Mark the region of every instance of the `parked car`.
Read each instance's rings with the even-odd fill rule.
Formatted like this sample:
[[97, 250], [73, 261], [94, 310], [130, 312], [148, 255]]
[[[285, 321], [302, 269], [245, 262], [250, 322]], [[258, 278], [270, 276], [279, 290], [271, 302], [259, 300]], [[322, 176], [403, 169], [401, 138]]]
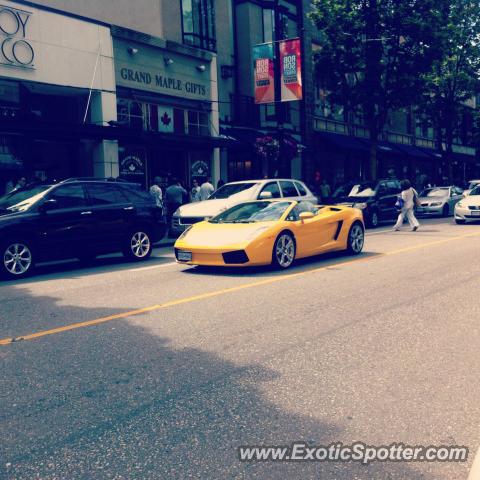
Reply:
[[467, 197], [463, 198], [456, 204], [454, 214], [456, 224], [463, 224], [469, 221], [476, 221], [480, 220], [480, 184], [473, 189]]
[[480, 185], [480, 179], [476, 179], [478, 180], [470, 180], [469, 183], [468, 187], [465, 191], [464, 189], [463, 196], [465, 197], [469, 195], [472, 190], [473, 189], [477, 186]]
[[333, 251], [346, 251], [354, 256], [360, 254], [364, 244], [364, 227], [361, 213], [356, 209], [337, 206], [318, 207], [309, 202], [298, 202], [282, 199], [253, 201], [234, 206], [209, 220], [198, 223], [183, 232], [175, 244], [175, 253], [177, 262], [191, 265], [244, 267], [270, 264], [283, 269], [290, 267], [296, 259]]
[[206, 218], [210, 218], [235, 205], [248, 201], [284, 198], [289, 200], [308, 201], [316, 204], [318, 200], [303, 182], [298, 180], [286, 179], [264, 179], [262, 180], [242, 181], [227, 183], [214, 192], [208, 200], [187, 204], [182, 206], [173, 214], [171, 228], [171, 232], [176, 235], [181, 234], [185, 229], [194, 224], [202, 221]]
[[401, 191], [400, 182], [394, 179], [384, 179], [373, 182], [367, 181], [357, 183], [352, 188], [345, 200], [339, 204], [346, 205], [359, 209], [363, 212], [363, 217], [366, 225], [372, 228], [377, 227], [381, 222], [394, 220], [398, 217], [398, 213], [395, 208], [397, 198]]
[[121, 252], [129, 259], [134, 261], [146, 259], [150, 256], [153, 244], [162, 238], [166, 230], [161, 211], [156, 205], [154, 199], [135, 184], [125, 182], [96, 179], [69, 179], [54, 185], [34, 185], [16, 190], [0, 199], [0, 275], [17, 279], [30, 273], [38, 262], [61, 259], [78, 258], [85, 261], [90, 260], [101, 254]]
[[446, 217], [453, 214], [456, 203], [463, 198], [463, 190], [455, 186], [447, 186], [443, 187], [439, 187], [427, 188], [419, 194], [418, 202], [419, 204], [416, 209], [416, 212], [420, 215], [439, 215]]

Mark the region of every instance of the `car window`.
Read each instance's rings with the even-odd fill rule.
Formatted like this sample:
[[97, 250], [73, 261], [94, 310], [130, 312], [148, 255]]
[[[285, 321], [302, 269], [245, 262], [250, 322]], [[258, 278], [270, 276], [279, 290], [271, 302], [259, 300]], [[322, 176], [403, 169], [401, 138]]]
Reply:
[[293, 182], [289, 181], [280, 181], [280, 183], [284, 198], [285, 197], [297, 197], [298, 193]]
[[296, 188], [297, 186], [298, 191], [301, 196], [307, 196], [307, 192], [303, 185], [299, 182], [295, 182]]
[[280, 190], [277, 182], [271, 182], [266, 184], [263, 188], [260, 193], [265, 192], [271, 192], [272, 194], [272, 198], [281, 198]]
[[77, 184], [75, 185], [67, 185], [61, 186], [55, 189], [48, 195], [48, 199], [56, 200], [56, 205], [52, 208], [57, 209], [61, 209], [81, 207], [86, 206], [87, 204], [84, 191], [82, 185]]
[[128, 201], [133, 203], [138, 202], [146, 202], [150, 203], [155, 202], [151, 195], [147, 192], [142, 191], [139, 187], [136, 187], [132, 185], [118, 185], [123, 195], [125, 195]]
[[87, 187], [88, 194], [94, 205], [108, 205], [120, 203], [124, 203], [127, 201], [124, 197], [117, 189], [114, 185], [104, 184], [88, 184]]
[[397, 181], [389, 181], [388, 180], [387, 185], [388, 192], [393, 194], [400, 193], [401, 190], [400, 185]]

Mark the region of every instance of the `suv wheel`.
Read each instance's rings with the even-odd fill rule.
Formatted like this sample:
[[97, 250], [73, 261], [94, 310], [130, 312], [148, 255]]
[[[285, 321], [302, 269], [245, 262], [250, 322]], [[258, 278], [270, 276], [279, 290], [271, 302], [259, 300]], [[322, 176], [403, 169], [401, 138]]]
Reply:
[[374, 211], [372, 211], [369, 221], [369, 226], [372, 228], [377, 228], [379, 224], [379, 220], [378, 213], [375, 209]]
[[25, 277], [27, 275], [34, 269], [34, 259], [31, 247], [28, 242], [20, 241], [9, 241], [2, 243], [0, 250], [1, 260], [1, 270], [2, 276], [12, 279]]
[[126, 244], [123, 250], [124, 256], [129, 259], [135, 261], [140, 261], [146, 259], [151, 255], [152, 251], [152, 244], [150, 236], [148, 232], [144, 229], [136, 229], [128, 236]]

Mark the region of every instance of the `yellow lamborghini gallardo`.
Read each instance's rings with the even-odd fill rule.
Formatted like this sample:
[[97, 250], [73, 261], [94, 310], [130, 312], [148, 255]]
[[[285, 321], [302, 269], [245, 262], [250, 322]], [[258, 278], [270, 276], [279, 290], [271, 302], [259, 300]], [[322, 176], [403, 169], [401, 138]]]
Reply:
[[308, 202], [277, 200], [260, 200], [237, 205], [212, 218], [193, 225], [182, 234], [175, 243], [175, 254], [177, 262], [190, 265], [221, 266], [251, 266], [272, 264], [283, 269], [288, 268], [297, 259], [332, 251], [344, 250], [355, 256], [362, 251], [364, 243], [364, 225], [361, 211], [346, 206], [315, 206]]

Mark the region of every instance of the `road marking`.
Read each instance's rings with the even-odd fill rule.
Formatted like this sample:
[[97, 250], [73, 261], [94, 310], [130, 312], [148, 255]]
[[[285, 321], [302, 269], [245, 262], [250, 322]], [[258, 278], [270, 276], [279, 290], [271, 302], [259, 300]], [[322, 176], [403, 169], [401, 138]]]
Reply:
[[169, 262], [169, 263], [158, 265], [149, 266], [145, 267], [135, 268], [127, 270], [127, 271], [132, 272], [138, 272], [152, 270], [160, 268], [164, 268], [169, 267], [175, 265], [177, 265], [177, 262]]
[[150, 312], [207, 299], [256, 287], [271, 284], [304, 276], [310, 274], [326, 271], [332, 267], [338, 268], [357, 263], [369, 261], [420, 249], [439, 245], [458, 240], [480, 236], [480, 233], [473, 233], [425, 243], [374, 255], [349, 260], [332, 265], [314, 268], [295, 273], [281, 275], [220, 290], [204, 293], [143, 308], [86, 321], [55, 328], [17, 337], [0, 339], [0, 346], [12, 344], [18, 341], [27, 341], [64, 332], [97, 325], [111, 321], [128, 318]]

